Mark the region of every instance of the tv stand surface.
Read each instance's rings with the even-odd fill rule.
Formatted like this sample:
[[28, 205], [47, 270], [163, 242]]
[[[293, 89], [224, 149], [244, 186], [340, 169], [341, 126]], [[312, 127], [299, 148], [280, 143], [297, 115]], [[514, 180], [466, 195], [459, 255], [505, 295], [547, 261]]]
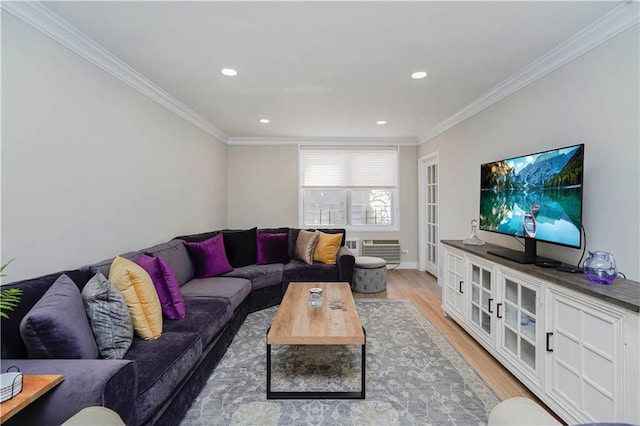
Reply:
[[583, 274], [569, 274], [550, 268], [538, 267], [533, 264], [526, 264], [515, 262], [491, 253], [503, 252], [507, 250], [503, 247], [489, 243], [481, 246], [464, 245], [461, 240], [441, 240], [442, 243], [490, 261], [570, 289], [608, 302], [626, 309], [636, 312], [640, 312], [640, 283], [629, 279], [617, 278], [611, 285], [601, 285], [590, 282]]
[[561, 262], [556, 260], [540, 256], [528, 256], [524, 253], [513, 250], [504, 249], [502, 250], [488, 250], [487, 253], [496, 256], [516, 262], [520, 264], [534, 264], [538, 266], [549, 267], [556, 267], [561, 265]]

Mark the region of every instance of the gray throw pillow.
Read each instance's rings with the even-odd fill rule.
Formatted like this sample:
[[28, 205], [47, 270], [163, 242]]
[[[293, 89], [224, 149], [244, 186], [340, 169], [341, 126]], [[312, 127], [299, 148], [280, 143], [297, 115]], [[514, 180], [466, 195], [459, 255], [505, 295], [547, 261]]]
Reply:
[[294, 254], [294, 258], [298, 260], [302, 261], [310, 265], [313, 264], [313, 257], [314, 251], [318, 241], [319, 235], [319, 231], [312, 231], [300, 230], [297, 238], [296, 243]]
[[132, 320], [126, 303], [121, 293], [102, 273], [98, 272], [85, 286], [82, 292], [82, 297], [97, 346], [101, 357], [108, 359], [122, 359], [133, 342], [133, 329]]
[[75, 283], [68, 276], [63, 274], [58, 278], [24, 317], [20, 324], [20, 333], [27, 350], [29, 358], [50, 359], [96, 359], [99, 355], [95, 340], [88, 322], [80, 291]]

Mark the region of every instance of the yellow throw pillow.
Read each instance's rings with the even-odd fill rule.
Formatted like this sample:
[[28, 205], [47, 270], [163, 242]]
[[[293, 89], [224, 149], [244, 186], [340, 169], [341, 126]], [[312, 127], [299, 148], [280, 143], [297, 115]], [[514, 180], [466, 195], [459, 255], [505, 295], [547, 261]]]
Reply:
[[319, 232], [318, 242], [314, 250], [313, 260], [321, 262], [321, 263], [333, 265], [337, 263], [337, 255], [340, 248], [343, 237], [343, 233], [333, 234]]
[[110, 267], [109, 280], [122, 294], [124, 298], [131, 316], [134, 330], [142, 339], [149, 340], [158, 338], [161, 335], [163, 326], [161, 305], [156, 291], [152, 281], [148, 273], [141, 267], [134, 262], [121, 257], [117, 256]]

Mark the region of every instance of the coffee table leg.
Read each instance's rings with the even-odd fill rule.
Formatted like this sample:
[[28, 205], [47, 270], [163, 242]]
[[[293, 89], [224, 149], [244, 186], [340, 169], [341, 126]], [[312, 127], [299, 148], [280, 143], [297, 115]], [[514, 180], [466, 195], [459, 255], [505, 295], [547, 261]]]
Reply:
[[[366, 330], [362, 327], [365, 339], [361, 347], [361, 392], [301, 392], [297, 391], [293, 392], [281, 391], [272, 392], [271, 388], [271, 345], [266, 343], [266, 360], [267, 388], [266, 399], [365, 399], [366, 373]], [[268, 336], [269, 330], [266, 331]]]
[[361, 347], [361, 354], [362, 358], [361, 365], [361, 394], [360, 398], [365, 400], [366, 368], [366, 331], [363, 326], [362, 328], [364, 336], [364, 343]]
[[[272, 399], [271, 384], [271, 345], [268, 343], [266, 343], [266, 370], [267, 378], [266, 376], [267, 382], [267, 399]], [[267, 337], [269, 332], [270, 328], [270, 326], [266, 333]], [[265, 343], [267, 340], [267, 338], [265, 338]]]

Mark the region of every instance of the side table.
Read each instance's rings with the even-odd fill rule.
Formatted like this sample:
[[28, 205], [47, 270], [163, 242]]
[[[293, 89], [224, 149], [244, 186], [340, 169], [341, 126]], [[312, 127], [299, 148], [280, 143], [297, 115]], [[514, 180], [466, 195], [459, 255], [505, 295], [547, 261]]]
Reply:
[[17, 395], [11, 399], [4, 402], [0, 403], [0, 423], [3, 423], [33, 402], [38, 398], [56, 386], [64, 380], [64, 375], [23, 375], [22, 391]]

